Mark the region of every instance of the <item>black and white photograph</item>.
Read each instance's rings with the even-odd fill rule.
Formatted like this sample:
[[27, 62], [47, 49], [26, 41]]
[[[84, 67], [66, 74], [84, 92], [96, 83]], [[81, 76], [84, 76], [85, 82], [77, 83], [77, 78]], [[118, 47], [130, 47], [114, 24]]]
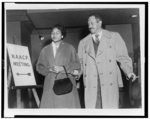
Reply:
[[61, 2], [56, 3], [50, 2], [37, 2], [33, 3], [27, 2], [5, 2], [3, 4], [4, 46], [4, 57], [3, 61], [4, 69], [4, 79], [2, 80], [3, 90], [3, 97], [4, 117], [28, 117], [33, 116], [37, 117], [41, 116], [58, 117], [68, 116], [111, 117], [116, 116], [124, 117], [145, 116], [147, 115], [148, 93], [148, 83], [145, 72], [146, 60], [145, 52], [148, 39], [146, 25], [148, 25], [147, 18], [148, 2], [137, 3], [135, 2], [128, 3], [90, 2]]

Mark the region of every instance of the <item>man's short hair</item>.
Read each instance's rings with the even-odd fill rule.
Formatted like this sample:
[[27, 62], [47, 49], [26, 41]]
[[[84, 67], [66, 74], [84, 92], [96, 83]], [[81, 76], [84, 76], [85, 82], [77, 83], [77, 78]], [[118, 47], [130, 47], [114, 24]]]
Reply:
[[88, 18], [92, 16], [94, 16], [97, 21], [102, 21], [102, 19], [99, 14], [93, 13], [91, 14], [90, 14]]

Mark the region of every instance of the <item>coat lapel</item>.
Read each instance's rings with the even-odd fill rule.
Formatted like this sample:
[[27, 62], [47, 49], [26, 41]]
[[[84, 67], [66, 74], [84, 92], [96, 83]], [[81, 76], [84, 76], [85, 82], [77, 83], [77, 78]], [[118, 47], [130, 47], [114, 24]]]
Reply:
[[89, 56], [90, 56], [95, 59], [95, 53], [93, 43], [92, 39], [93, 40], [91, 35], [90, 34], [89, 40], [89, 44], [88, 51], [87, 51]]
[[56, 59], [60, 57], [61, 52], [63, 52], [63, 48], [64, 42], [62, 41], [58, 49], [57, 50], [55, 58]]
[[109, 38], [110, 40], [111, 36], [109, 32], [108, 34], [107, 31], [103, 30], [102, 31], [102, 36], [100, 40], [100, 44], [99, 44], [97, 53], [96, 57], [102, 54], [106, 48], [106, 45], [108, 44], [106, 44]]
[[49, 60], [50, 64], [55, 64], [54, 53], [53, 54], [52, 42], [49, 47]]
[[100, 55], [104, 52], [104, 42], [105, 38], [102, 32], [102, 36], [100, 40], [100, 41], [97, 52], [96, 57]]

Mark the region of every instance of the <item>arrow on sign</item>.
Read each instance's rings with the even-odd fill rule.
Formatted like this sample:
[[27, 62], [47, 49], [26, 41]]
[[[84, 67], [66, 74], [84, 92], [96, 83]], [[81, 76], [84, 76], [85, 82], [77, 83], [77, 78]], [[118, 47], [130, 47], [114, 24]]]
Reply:
[[31, 73], [22, 74], [17, 72], [16, 74], [19, 75], [26, 75], [31, 76]]

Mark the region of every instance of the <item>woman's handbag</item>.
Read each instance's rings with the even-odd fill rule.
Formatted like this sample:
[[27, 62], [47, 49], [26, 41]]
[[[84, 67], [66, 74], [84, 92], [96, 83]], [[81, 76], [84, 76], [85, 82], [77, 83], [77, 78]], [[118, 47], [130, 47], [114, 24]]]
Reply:
[[56, 80], [54, 82], [53, 90], [56, 95], [64, 95], [71, 92], [73, 88], [73, 85], [71, 81], [68, 76], [68, 74], [65, 67], [63, 66], [65, 71], [66, 77], [67, 78], [61, 79], [57, 79], [57, 77], [59, 73], [56, 75]]

